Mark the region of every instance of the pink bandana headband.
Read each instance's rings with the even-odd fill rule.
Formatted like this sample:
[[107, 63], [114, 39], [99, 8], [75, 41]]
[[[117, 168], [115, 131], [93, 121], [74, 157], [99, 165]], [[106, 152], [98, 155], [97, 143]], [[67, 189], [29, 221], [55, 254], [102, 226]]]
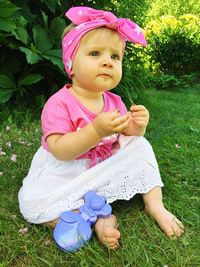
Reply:
[[135, 23], [128, 19], [122, 18], [117, 18], [113, 13], [94, 9], [86, 7], [80, 6], [82, 7], [76, 7], [70, 8], [66, 13], [66, 15], [74, 24], [79, 25], [67, 33], [63, 39], [62, 44], [62, 57], [65, 69], [69, 77], [71, 78], [70, 73], [72, 67], [72, 63], [74, 59], [80, 40], [83, 36], [86, 33], [93, 29], [105, 26], [112, 29], [116, 30], [120, 34], [121, 38], [125, 41], [127, 40], [145, 46], [147, 45], [144, 35], [141, 30], [139, 26]]

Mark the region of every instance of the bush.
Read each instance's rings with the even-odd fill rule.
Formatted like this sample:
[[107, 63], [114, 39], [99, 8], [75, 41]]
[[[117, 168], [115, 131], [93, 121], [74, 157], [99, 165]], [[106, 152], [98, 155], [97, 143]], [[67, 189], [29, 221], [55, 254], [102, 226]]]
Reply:
[[[136, 11], [132, 12], [129, 7], [133, 0], [129, 0], [125, 5], [122, 0], [118, 1], [113, 0], [109, 1], [105, 0], [98, 3], [92, 0], [88, 1], [44, 0], [37, 1], [25, 0], [16, 1], [0, 0], [0, 58], [0, 104], [8, 102], [29, 102], [35, 105], [39, 108], [42, 107], [47, 98], [67, 82], [67, 76], [64, 70], [61, 55], [61, 36], [67, 20], [64, 15], [66, 11], [72, 6], [85, 5], [100, 9], [110, 10], [120, 17], [127, 16], [133, 19]], [[129, 48], [126, 54], [132, 60], [126, 61], [125, 68], [128, 63], [127, 72], [131, 68], [133, 72], [140, 65], [137, 61], [137, 47], [128, 45]], [[139, 0], [134, 1], [134, 8], [141, 10], [141, 5]], [[137, 63], [132, 63], [135, 58]]]
[[[1, 55], [0, 60], [0, 103], [6, 103], [13, 95], [15, 99], [23, 96], [25, 101], [25, 96], [30, 99], [33, 95], [39, 107], [45, 100], [45, 93], [49, 94], [50, 88], [59, 88], [66, 78], [61, 58], [61, 36], [66, 24], [63, 14], [69, 7], [69, 1], [50, 1], [46, 0], [36, 1], [16, 1], [0, 0], [0, 51]], [[68, 2], [67, 6], [64, 2]]]
[[160, 0], [153, 0], [155, 1], [149, 0], [145, 0], [147, 8], [146, 10], [145, 17], [145, 23], [146, 25], [149, 21], [157, 19], [164, 15], [168, 15], [176, 17], [176, 18], [182, 15], [187, 14], [193, 14], [199, 16], [200, 12], [200, 1], [194, 0], [164, 0], [166, 1]]
[[148, 48], [145, 52], [146, 61], [146, 65], [152, 73], [163, 73], [169, 75], [174, 75], [178, 77], [194, 72], [195, 73], [199, 73], [200, 69], [200, 24], [200, 20], [198, 16], [190, 14], [186, 14], [179, 17], [178, 19], [172, 16], [161, 16], [158, 20], [154, 20], [148, 23], [148, 24], [145, 28], [145, 33], [148, 43]]

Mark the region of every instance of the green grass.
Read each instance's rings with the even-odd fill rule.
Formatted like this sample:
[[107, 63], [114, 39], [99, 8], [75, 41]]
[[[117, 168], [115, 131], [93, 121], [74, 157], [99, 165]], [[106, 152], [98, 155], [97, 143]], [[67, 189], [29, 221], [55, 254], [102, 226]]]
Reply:
[[[113, 203], [113, 210], [118, 217], [121, 234], [121, 248], [115, 251], [110, 251], [100, 245], [94, 235], [92, 242], [75, 254], [65, 254], [57, 248], [52, 238], [52, 232], [45, 226], [27, 224], [19, 213], [17, 195], [23, 179], [27, 172], [33, 155], [40, 144], [40, 122], [38, 116], [34, 121], [34, 115], [17, 112], [9, 114], [8, 110], [1, 113], [2, 121], [0, 127], [0, 146], [6, 155], [0, 155], [0, 236], [0, 266], [77, 266], [134, 267], [160, 267], [195, 267], [200, 266], [200, 247], [199, 243], [200, 209], [200, 99], [199, 91], [189, 91], [169, 92], [149, 90], [145, 92], [142, 103], [146, 105], [151, 115], [150, 123], [146, 135], [153, 146], [160, 166], [160, 170], [165, 184], [164, 190], [164, 201], [168, 209], [175, 213], [184, 223], [186, 227], [185, 235], [180, 239], [172, 241], [166, 238], [152, 220], [144, 214], [141, 196], [136, 196], [130, 201], [121, 201]], [[19, 230], [28, 227], [28, 231], [25, 235], [20, 234]], [[13, 154], [18, 155], [15, 163], [10, 159]], [[10, 141], [12, 147], [8, 146]]]

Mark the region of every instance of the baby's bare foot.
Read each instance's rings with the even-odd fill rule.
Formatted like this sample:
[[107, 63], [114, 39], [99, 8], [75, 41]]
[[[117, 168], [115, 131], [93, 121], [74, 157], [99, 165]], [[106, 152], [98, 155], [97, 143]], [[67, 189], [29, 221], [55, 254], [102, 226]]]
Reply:
[[172, 239], [177, 238], [175, 237], [181, 236], [184, 232], [184, 227], [181, 221], [178, 220], [175, 216], [162, 206], [158, 206], [160, 207], [148, 208], [150, 207], [145, 207], [145, 212], [155, 219], [161, 230], [164, 232], [166, 236]]
[[95, 230], [98, 238], [101, 243], [111, 249], [116, 249], [119, 245], [118, 241], [120, 237], [120, 232], [116, 229], [117, 227], [117, 220], [115, 215], [111, 214], [109, 217], [105, 218], [99, 218], [95, 225]]

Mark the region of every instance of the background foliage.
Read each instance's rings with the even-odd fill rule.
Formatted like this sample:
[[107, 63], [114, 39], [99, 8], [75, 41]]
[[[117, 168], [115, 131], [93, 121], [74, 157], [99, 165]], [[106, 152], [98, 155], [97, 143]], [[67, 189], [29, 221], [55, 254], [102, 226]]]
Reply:
[[124, 76], [120, 89], [127, 88], [125, 91], [121, 89], [122, 97], [127, 98], [129, 87], [134, 88], [136, 98], [144, 85], [150, 86], [156, 83], [158, 87], [166, 89], [169, 85], [179, 86], [182, 84], [180, 76], [185, 75], [190, 75], [188, 80], [193, 80], [198, 78], [199, 68], [198, 64], [200, 56], [199, 48], [200, 42], [199, 17], [200, 3], [193, 0], [185, 1], [175, 0], [177, 1], [167, 0], [164, 2], [160, 0], [147, 0], [141, 1], [135, 0], [121, 1], [112, 0], [104, 1], [76, 1], [54, 0], [40, 0], [36, 1], [26, 0], [0, 0], [0, 104], [9, 103], [22, 103], [35, 106], [40, 109], [48, 97], [60, 88], [65, 83], [69, 81], [64, 71], [61, 56], [61, 36], [64, 28], [69, 22], [65, 17], [65, 11], [72, 6], [85, 5], [100, 9], [110, 10], [120, 17], [127, 17], [133, 20], [145, 29], [149, 45], [147, 50], [128, 44], [126, 51], [126, 56], [124, 62]]
[[168, 15], [162, 16], [158, 19], [150, 21], [145, 27], [145, 33], [147, 40], [149, 43], [148, 49], [146, 49], [146, 55], [149, 55], [144, 59], [149, 63], [149, 67], [151, 71], [159, 71], [163, 73], [177, 76], [181, 76], [186, 74], [195, 73], [199, 73], [200, 69], [200, 64], [199, 66], [200, 58], [200, 20], [198, 16], [190, 14], [185, 14], [175, 18], [174, 16]]
[[14, 1], [0, 0], [0, 14], [1, 28], [0, 41], [2, 45], [1, 48], [1, 66], [0, 70], [1, 74], [0, 78], [1, 84], [0, 102], [5, 102], [13, 96], [17, 97], [28, 95], [26, 96], [37, 95], [36, 101], [42, 105], [44, 95], [46, 90], [54, 90], [58, 85], [60, 81], [64, 81], [64, 73], [61, 60], [60, 39], [64, 28], [66, 24], [64, 17], [64, 10], [69, 9], [69, 1], [68, 5], [59, 1], [45, 1], [43, 0], [34, 2], [30, 1]]

